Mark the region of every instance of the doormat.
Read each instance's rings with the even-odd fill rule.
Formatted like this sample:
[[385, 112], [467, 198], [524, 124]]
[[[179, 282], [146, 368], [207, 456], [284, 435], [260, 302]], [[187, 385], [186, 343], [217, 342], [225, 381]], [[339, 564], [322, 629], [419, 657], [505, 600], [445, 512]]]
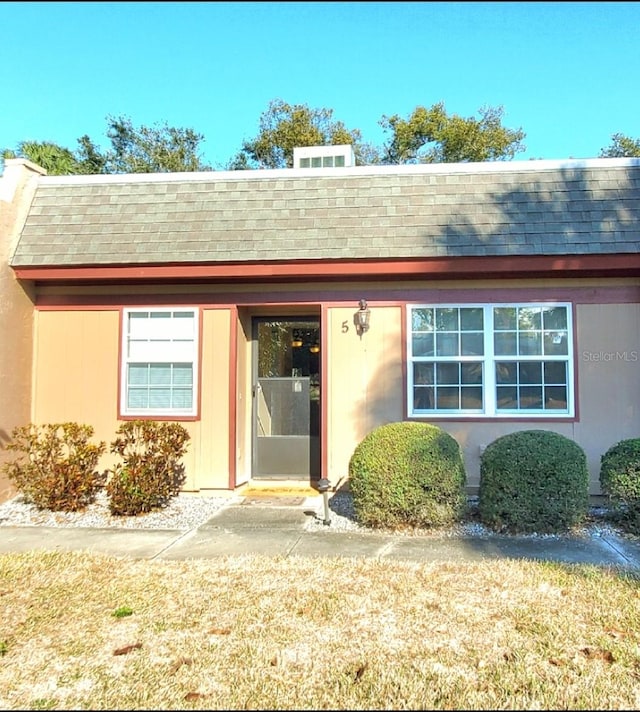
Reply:
[[319, 491], [309, 487], [298, 487], [284, 486], [280, 487], [274, 486], [249, 486], [237, 492], [240, 496], [249, 497], [270, 497], [274, 498], [279, 497], [310, 497], [319, 495]]
[[251, 495], [244, 497], [242, 505], [273, 506], [298, 506], [304, 504], [305, 497], [280, 496], [266, 495]]

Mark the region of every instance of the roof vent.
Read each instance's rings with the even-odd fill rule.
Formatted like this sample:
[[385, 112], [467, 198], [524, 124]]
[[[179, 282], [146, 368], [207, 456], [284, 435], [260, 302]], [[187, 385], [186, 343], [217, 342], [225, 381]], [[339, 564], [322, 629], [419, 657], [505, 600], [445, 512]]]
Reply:
[[294, 168], [333, 168], [350, 167], [355, 165], [355, 156], [351, 144], [346, 145], [315, 146], [305, 147], [294, 147]]

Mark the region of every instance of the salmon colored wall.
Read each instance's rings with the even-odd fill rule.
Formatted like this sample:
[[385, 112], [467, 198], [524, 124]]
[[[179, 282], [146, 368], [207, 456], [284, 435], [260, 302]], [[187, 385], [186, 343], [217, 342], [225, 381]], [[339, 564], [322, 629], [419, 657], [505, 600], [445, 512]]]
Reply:
[[329, 308], [326, 338], [328, 350], [328, 383], [325, 387], [325, 393], [329, 400], [327, 431], [327, 476], [333, 486], [347, 478], [349, 461], [355, 447], [365, 435], [377, 426], [402, 419], [403, 398], [401, 320], [401, 309], [397, 307], [371, 307], [370, 329], [359, 338], [353, 323], [354, 308]]
[[593, 490], [599, 489], [600, 458], [608, 448], [623, 439], [640, 437], [640, 304], [609, 304], [605, 305], [582, 305], [577, 308], [577, 329], [578, 333], [577, 364], [579, 375], [579, 402], [580, 420], [574, 424], [573, 438], [586, 450], [591, 472], [591, 485]]
[[[94, 440], [111, 443], [119, 426], [117, 415], [119, 332], [119, 311], [39, 311], [36, 315], [34, 387], [34, 421], [39, 424], [70, 421], [91, 425], [95, 431]], [[229, 413], [229, 337], [230, 311], [221, 309], [202, 311], [202, 360], [200, 366], [201, 388], [201, 420], [182, 422], [191, 437], [184, 460], [186, 474], [185, 491], [228, 489]], [[114, 457], [106, 453], [99, 466], [104, 468], [112, 466]]]
[[[93, 442], [104, 441], [108, 449], [118, 427], [117, 414], [119, 311], [37, 311], [35, 316], [33, 392], [33, 421], [38, 424], [65, 422], [75, 422], [92, 426], [94, 430]], [[114, 458], [107, 453], [100, 462], [100, 468], [110, 467]]]
[[230, 311], [226, 309], [203, 310], [201, 361], [200, 367], [201, 379], [201, 418], [197, 421], [184, 424], [192, 435], [189, 451], [191, 455], [190, 459], [185, 459], [188, 475], [188, 480], [184, 488], [190, 491], [217, 490], [227, 490], [229, 481], [229, 413], [230, 409], [229, 396], [230, 360]]
[[[577, 408], [579, 418], [574, 421], [469, 421], [431, 420], [453, 435], [463, 448], [470, 492], [479, 486], [480, 455], [484, 447], [503, 434], [533, 428], [552, 430], [575, 440], [588, 454], [591, 494], [599, 494], [599, 466], [602, 453], [623, 438], [640, 437], [640, 304], [627, 303], [602, 305], [577, 304], [575, 312], [576, 366], [579, 385]], [[325, 452], [328, 478], [334, 486], [348, 478], [348, 463], [356, 445], [373, 427], [404, 419], [402, 307], [371, 305], [371, 327], [360, 339], [353, 324], [355, 307], [327, 307], [323, 325], [328, 373], [322, 389], [327, 400]], [[117, 411], [119, 312], [115, 310], [43, 311], [36, 312], [33, 416], [35, 422], [78, 421], [94, 425], [97, 440], [111, 441], [118, 426]], [[236, 310], [223, 308], [202, 310], [201, 419], [184, 423], [192, 437], [185, 461], [187, 476], [186, 489], [193, 492], [226, 491], [235, 464], [237, 484], [249, 477], [251, 453], [250, 312], [240, 310], [234, 345], [237, 356], [235, 463], [230, 462], [230, 444], [234, 435], [230, 426], [231, 333]]]
[[[532, 420], [528, 421], [458, 421], [435, 419], [431, 421], [450, 433], [461, 445], [466, 466], [468, 491], [476, 493], [480, 482], [480, 456], [485, 447], [500, 436], [523, 429], [542, 429], [557, 432], [575, 441], [585, 450], [590, 474], [589, 492], [593, 495], [600, 494], [599, 474], [601, 457], [607, 449], [622, 439], [640, 436], [640, 304], [583, 305], [576, 306], [576, 367], [579, 386], [577, 406], [579, 421]], [[404, 401], [400, 323], [400, 308], [372, 308], [371, 329], [359, 340], [353, 329], [353, 309], [329, 309], [329, 394], [330, 402], [328, 430], [329, 478], [334, 484], [347, 476], [349, 458], [356, 444], [377, 425], [403, 419]], [[341, 332], [345, 321], [350, 331]]]

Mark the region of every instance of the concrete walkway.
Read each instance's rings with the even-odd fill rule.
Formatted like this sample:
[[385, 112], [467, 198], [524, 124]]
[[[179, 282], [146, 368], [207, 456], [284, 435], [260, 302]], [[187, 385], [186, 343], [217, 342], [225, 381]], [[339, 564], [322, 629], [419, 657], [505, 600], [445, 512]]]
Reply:
[[640, 570], [640, 543], [609, 533], [597, 536], [520, 537], [494, 534], [438, 538], [337, 530], [323, 523], [322, 516], [304, 506], [244, 506], [242, 500], [222, 508], [204, 524], [188, 531], [174, 530], [60, 528], [34, 526], [0, 527], [0, 554], [37, 550], [85, 551], [139, 559], [180, 560], [260, 554], [273, 556], [334, 557], [375, 557], [411, 561], [477, 561], [485, 559], [506, 558], [575, 563]]

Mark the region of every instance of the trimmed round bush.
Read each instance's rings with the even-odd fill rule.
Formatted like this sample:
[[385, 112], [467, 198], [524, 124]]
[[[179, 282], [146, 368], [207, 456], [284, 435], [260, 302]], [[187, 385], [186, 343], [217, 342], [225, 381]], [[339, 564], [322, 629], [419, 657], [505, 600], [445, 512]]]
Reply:
[[485, 450], [481, 457], [480, 484], [478, 510], [482, 523], [494, 530], [515, 533], [557, 533], [567, 530], [583, 521], [589, 510], [588, 482], [589, 478], [585, 452], [576, 442], [558, 433], [542, 430], [525, 430], [505, 435], [492, 442]]
[[466, 497], [465, 492], [466, 474], [460, 446], [453, 437], [438, 427], [430, 424], [413, 422], [397, 422], [380, 426], [369, 433], [356, 447], [349, 464], [349, 479], [356, 517], [361, 524], [375, 528], [426, 528], [448, 525], [460, 520], [466, 511]]
[[640, 533], [640, 438], [633, 438], [620, 441], [609, 449], [601, 458], [600, 483], [602, 492], [609, 497], [613, 510], [612, 514], [625, 528], [634, 533]]

